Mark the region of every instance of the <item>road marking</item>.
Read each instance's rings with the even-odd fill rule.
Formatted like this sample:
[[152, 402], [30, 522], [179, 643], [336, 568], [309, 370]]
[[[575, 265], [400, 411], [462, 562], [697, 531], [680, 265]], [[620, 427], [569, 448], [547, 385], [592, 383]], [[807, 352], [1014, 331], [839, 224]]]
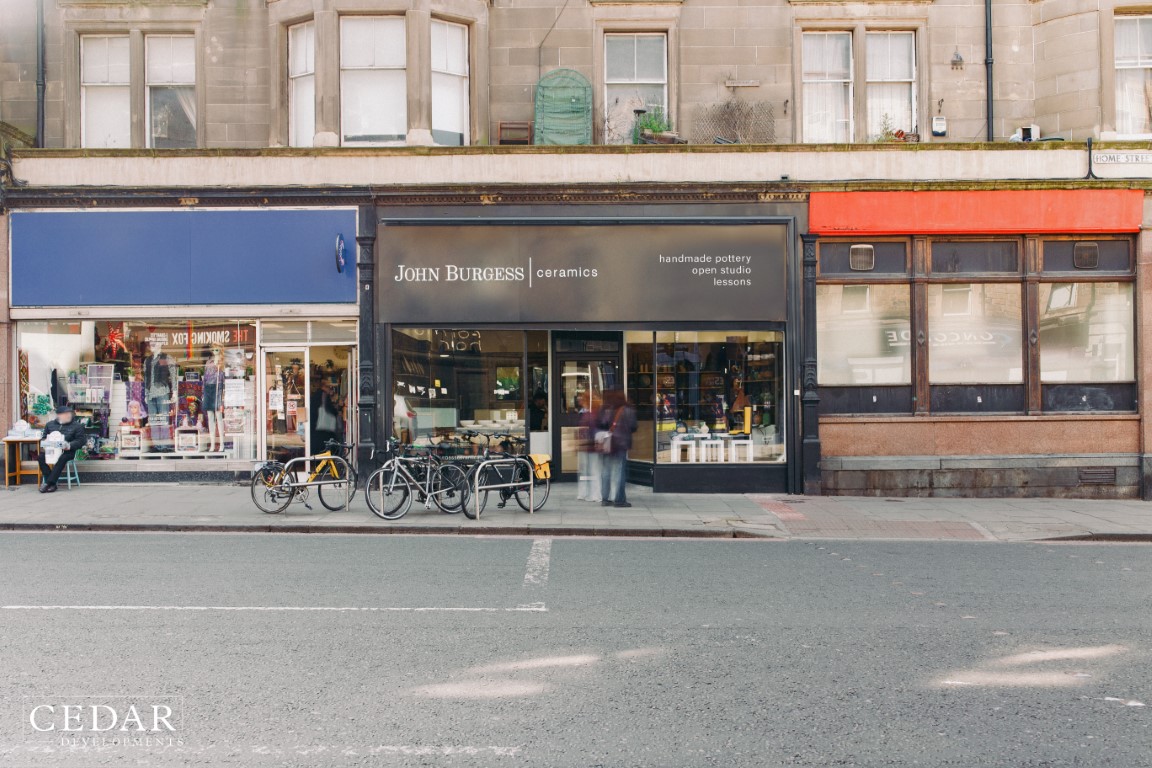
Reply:
[[526, 569], [523, 581], [524, 588], [541, 588], [547, 585], [549, 576], [552, 539], [548, 538], [539, 538], [534, 540], [526, 564]]
[[[387, 755], [418, 756], [467, 756], [488, 755], [506, 757], [518, 756], [523, 748], [518, 746], [428, 745], [343, 745], [303, 744], [286, 747], [266, 745], [254, 745], [245, 748], [225, 750], [222, 754], [215, 744], [203, 745], [184, 745], [161, 748], [156, 754], [171, 755], [191, 755], [210, 754], [216, 756], [238, 756], [248, 753], [265, 756], [297, 755], [301, 756], [318, 755], [366, 756]], [[0, 755], [74, 753], [79, 750], [52, 744], [24, 744], [0, 745]], [[122, 746], [97, 744], [86, 745], [82, 751], [102, 753], [122, 750]]]
[[220, 611], [243, 612], [478, 612], [482, 613], [505, 612], [546, 612], [548, 608], [542, 603], [528, 603], [506, 608], [486, 607], [442, 607], [438, 606], [416, 607], [334, 606], [227, 606], [159, 605], [155, 606], [139, 605], [8, 605], [0, 606], [2, 610], [61, 611], [65, 610], [86, 611]]

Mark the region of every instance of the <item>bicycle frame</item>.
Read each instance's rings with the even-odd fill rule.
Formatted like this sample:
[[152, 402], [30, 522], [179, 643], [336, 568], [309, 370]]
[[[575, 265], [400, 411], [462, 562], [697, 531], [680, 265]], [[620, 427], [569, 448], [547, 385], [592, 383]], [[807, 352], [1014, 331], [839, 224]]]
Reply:
[[[422, 457], [395, 455], [384, 464], [395, 463], [396, 471], [392, 476], [388, 489], [391, 493], [394, 488], [395, 479], [398, 474], [402, 473], [407, 481], [419, 492], [423, 495], [423, 502], [427, 510], [433, 502], [434, 497], [445, 495], [454, 489], [452, 488], [445, 488], [438, 490], [432, 490], [432, 481], [437, 460], [433, 456]], [[422, 480], [418, 479], [409, 469], [407, 465], [423, 464], [427, 462], [427, 466]]]
[[[531, 461], [523, 457], [517, 456], [497, 458], [486, 458], [477, 465], [473, 490], [475, 497], [476, 520], [481, 515], [480, 498], [480, 491], [508, 489], [520, 490], [527, 487], [529, 496], [529, 515], [535, 508], [535, 487], [534, 468]], [[486, 469], [493, 467], [509, 466], [514, 468], [521, 464], [527, 469], [526, 480], [517, 482], [515, 469], [513, 468], [512, 481], [505, 483], [497, 483], [481, 485], [481, 479]]]

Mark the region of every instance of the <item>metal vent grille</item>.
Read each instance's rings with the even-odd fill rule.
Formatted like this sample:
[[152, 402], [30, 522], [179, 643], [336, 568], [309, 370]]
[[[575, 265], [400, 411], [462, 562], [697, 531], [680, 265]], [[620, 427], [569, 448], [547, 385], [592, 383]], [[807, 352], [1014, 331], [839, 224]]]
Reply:
[[849, 268], [853, 271], [872, 271], [875, 267], [875, 251], [874, 246], [867, 244], [857, 244], [851, 246], [849, 252]]
[[1078, 269], [1097, 269], [1099, 265], [1099, 247], [1097, 243], [1093, 242], [1078, 242], [1074, 244], [1073, 257], [1074, 267]]
[[1091, 468], [1079, 468], [1079, 483], [1082, 485], [1115, 485], [1117, 481], [1117, 471], [1115, 467], [1095, 467]]

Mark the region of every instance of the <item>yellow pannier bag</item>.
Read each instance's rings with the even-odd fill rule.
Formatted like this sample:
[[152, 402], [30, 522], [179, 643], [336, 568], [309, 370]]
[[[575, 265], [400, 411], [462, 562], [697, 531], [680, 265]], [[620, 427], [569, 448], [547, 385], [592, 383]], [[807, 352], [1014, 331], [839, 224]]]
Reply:
[[550, 479], [551, 473], [550, 467], [551, 457], [549, 454], [530, 454], [529, 457], [534, 466], [536, 479]]

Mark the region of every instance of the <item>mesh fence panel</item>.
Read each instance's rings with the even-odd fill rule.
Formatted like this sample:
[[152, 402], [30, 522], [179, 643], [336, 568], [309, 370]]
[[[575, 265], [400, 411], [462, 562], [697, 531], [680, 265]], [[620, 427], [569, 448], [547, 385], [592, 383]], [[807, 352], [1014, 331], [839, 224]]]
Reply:
[[705, 106], [698, 109], [692, 128], [691, 142], [696, 143], [770, 144], [776, 141], [773, 104], [766, 101], [744, 101], [733, 99], [726, 102]]

